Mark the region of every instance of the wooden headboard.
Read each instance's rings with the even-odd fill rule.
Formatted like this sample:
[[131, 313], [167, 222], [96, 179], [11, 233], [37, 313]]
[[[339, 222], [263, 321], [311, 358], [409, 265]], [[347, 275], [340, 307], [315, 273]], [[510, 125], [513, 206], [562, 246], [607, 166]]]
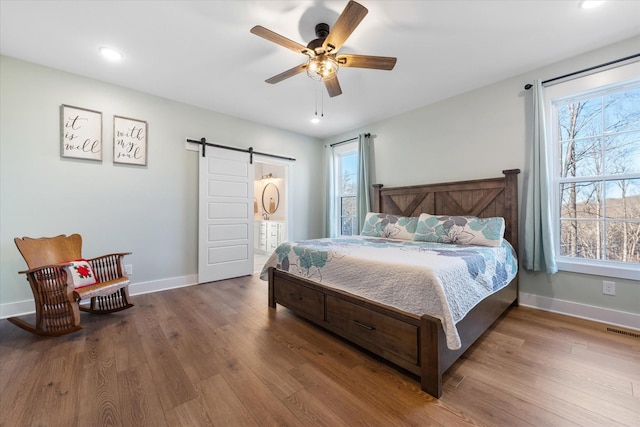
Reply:
[[505, 236], [518, 254], [518, 199], [517, 176], [520, 172], [520, 169], [503, 170], [504, 177], [453, 182], [388, 188], [384, 188], [382, 184], [373, 184], [374, 190], [373, 211], [405, 216], [418, 216], [422, 213], [428, 213], [434, 215], [460, 215], [482, 217], [503, 217], [505, 221]]

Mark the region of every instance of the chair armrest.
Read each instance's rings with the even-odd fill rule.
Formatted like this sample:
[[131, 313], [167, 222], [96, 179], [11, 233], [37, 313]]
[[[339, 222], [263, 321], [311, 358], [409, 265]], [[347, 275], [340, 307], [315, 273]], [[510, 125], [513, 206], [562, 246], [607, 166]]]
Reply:
[[87, 260], [91, 262], [92, 261], [96, 261], [102, 259], [102, 258], [117, 257], [121, 258], [127, 255], [131, 255], [133, 253], [131, 252], [122, 252], [118, 253], [114, 253], [100, 256], [88, 259]]
[[65, 266], [66, 267], [72, 265], [71, 263], [59, 263], [61, 264], [56, 264], [46, 265], [18, 272], [20, 274], [29, 274], [36, 273], [43, 270], [48, 269], [58, 269], [63, 270]]
[[132, 253], [130, 252], [125, 252], [121, 253], [115, 253], [101, 256], [87, 260], [91, 266], [99, 283], [118, 279], [126, 276], [122, 262], [123, 257]]
[[[18, 272], [26, 274], [27, 279], [31, 286], [36, 300], [38, 302], [48, 301], [47, 304], [57, 304], [61, 301], [70, 297], [74, 286], [67, 284], [67, 273], [64, 267], [71, 265], [70, 263], [62, 263], [60, 264], [47, 265]], [[61, 295], [64, 295], [63, 299], [61, 300]]]

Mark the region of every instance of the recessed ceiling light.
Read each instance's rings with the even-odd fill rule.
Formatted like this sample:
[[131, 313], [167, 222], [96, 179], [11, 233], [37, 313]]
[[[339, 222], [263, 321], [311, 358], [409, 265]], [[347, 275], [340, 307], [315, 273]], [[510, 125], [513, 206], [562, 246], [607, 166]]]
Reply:
[[100, 47], [99, 50], [102, 55], [108, 60], [114, 62], [115, 62], [119, 61], [123, 59], [123, 54], [120, 52], [114, 49], [107, 47]]
[[585, 9], [591, 9], [599, 6], [604, 3], [604, 0], [582, 0], [579, 5], [580, 8]]

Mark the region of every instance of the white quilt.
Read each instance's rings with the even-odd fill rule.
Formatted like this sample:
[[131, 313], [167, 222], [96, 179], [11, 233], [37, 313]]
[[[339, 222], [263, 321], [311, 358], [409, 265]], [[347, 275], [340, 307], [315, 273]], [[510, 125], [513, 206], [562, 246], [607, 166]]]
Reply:
[[492, 293], [506, 286], [517, 274], [517, 262], [513, 248], [505, 240], [501, 247], [491, 247], [430, 243], [361, 236], [350, 236], [341, 238], [288, 242], [280, 245], [269, 258], [261, 273], [261, 279], [268, 280], [268, 267], [276, 267], [289, 273], [417, 315], [428, 314], [442, 320], [448, 348], [453, 350], [461, 348], [461, 342], [455, 325], [479, 302]]

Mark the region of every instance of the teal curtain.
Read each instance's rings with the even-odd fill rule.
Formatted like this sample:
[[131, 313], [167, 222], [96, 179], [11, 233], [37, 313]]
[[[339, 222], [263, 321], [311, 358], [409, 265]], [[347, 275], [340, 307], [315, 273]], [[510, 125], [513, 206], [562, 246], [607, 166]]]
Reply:
[[545, 271], [550, 274], [557, 273], [553, 240], [554, 232], [554, 226], [551, 215], [551, 200], [552, 194], [550, 176], [551, 154], [546, 137], [546, 127], [544, 111], [543, 87], [540, 80], [535, 80], [532, 90], [533, 99], [532, 148], [529, 166], [529, 172], [525, 213], [524, 259], [525, 269], [535, 271]]
[[371, 171], [370, 139], [370, 134], [360, 134], [358, 144], [358, 171], [357, 204], [358, 234], [362, 229], [364, 222], [367, 213], [371, 211], [371, 185], [370, 181]]

